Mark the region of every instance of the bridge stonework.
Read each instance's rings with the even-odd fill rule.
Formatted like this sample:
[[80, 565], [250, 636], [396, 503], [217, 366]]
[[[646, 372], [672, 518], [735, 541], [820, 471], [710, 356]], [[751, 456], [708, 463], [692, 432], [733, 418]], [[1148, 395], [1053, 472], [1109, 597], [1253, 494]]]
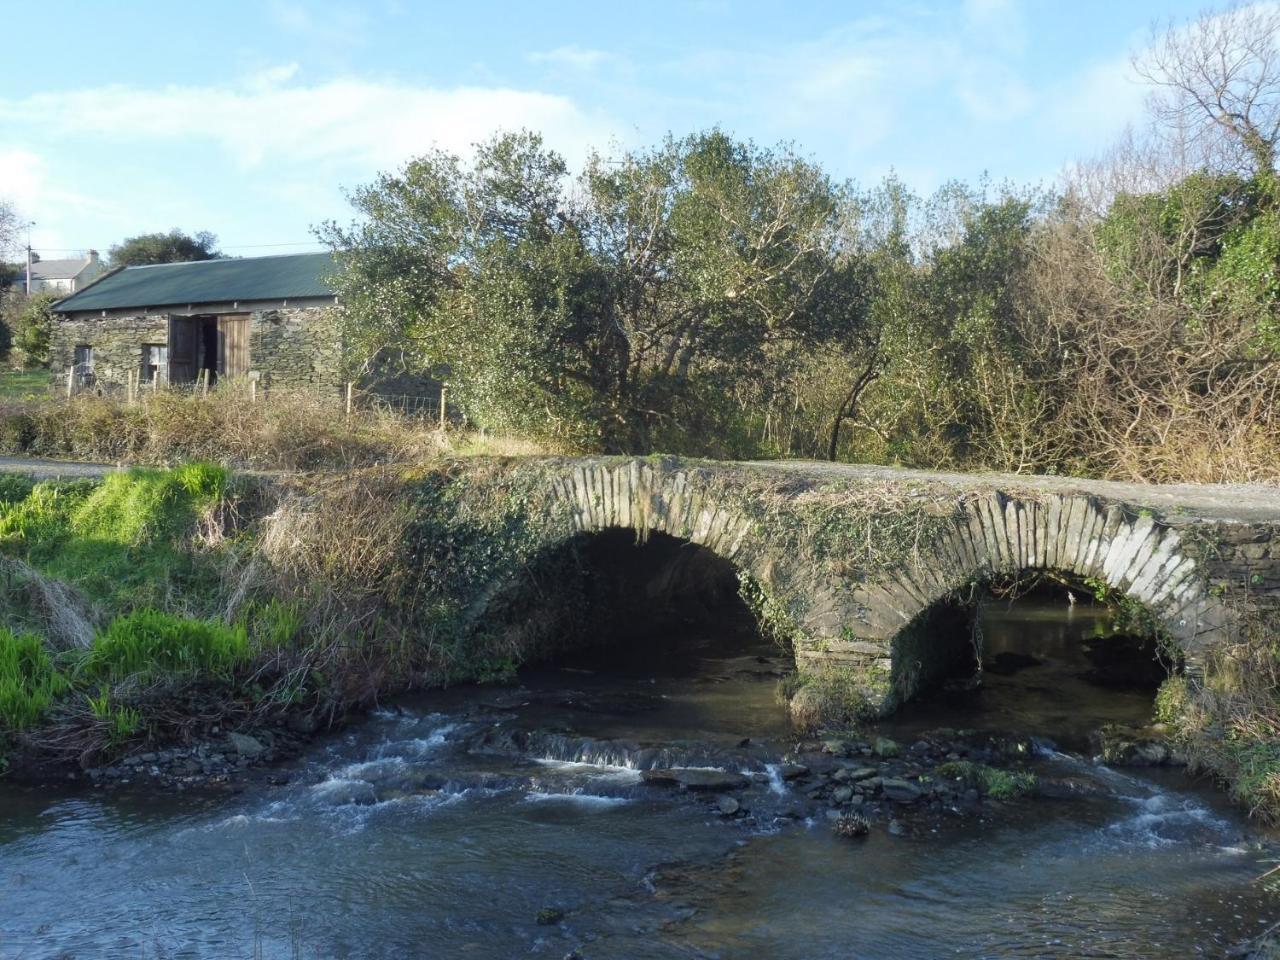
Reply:
[[[1187, 674], [1196, 679], [1206, 656], [1240, 631], [1243, 611], [1280, 605], [1280, 493], [1257, 487], [1144, 486], [1044, 477], [938, 474], [885, 468], [802, 463], [728, 465], [661, 458], [558, 460], [553, 483], [570, 534], [588, 534], [614, 528], [632, 529], [640, 540], [657, 531], [709, 549], [751, 576], [794, 626], [794, 651], [800, 671], [851, 670], [868, 679], [867, 693], [883, 711], [910, 697], [934, 670], [926, 615], [937, 606], [979, 584], [1045, 570], [1101, 584], [1142, 604], [1185, 657]], [[886, 511], [917, 510], [935, 519], [890, 568], [870, 570], [855, 557], [822, 557], [805, 546], [803, 532], [775, 530], [789, 500], [797, 505], [823, 503], [828, 516], [853, 492], [883, 497]], [[771, 513], [751, 509], [763, 489], [775, 505]]]

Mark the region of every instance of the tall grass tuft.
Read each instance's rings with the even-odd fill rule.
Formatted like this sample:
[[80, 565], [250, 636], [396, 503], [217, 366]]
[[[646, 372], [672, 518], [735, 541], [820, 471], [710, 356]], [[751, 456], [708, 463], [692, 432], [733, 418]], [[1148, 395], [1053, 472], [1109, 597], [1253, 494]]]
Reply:
[[194, 680], [230, 680], [236, 667], [249, 658], [249, 642], [244, 626], [230, 626], [214, 621], [186, 619], [148, 608], [117, 618], [97, 636], [81, 666], [82, 675], [92, 679], [118, 681], [131, 678], [144, 682], [178, 677]]
[[228, 473], [224, 468], [208, 464], [194, 463], [167, 470], [135, 468], [127, 472], [108, 475], [101, 484], [71, 515], [71, 532], [81, 538], [119, 544], [137, 545], [148, 542], [180, 539], [189, 531], [199, 511], [217, 502], [225, 493]]
[[32, 485], [24, 498], [6, 502], [0, 488], [0, 548], [49, 576], [71, 583], [111, 614], [146, 606], [169, 606], [178, 598], [185, 608], [201, 604], [213, 575], [200, 551], [190, 549], [201, 530], [202, 522], [218, 516], [216, 508], [226, 493], [229, 473], [220, 466], [195, 463], [171, 469], [137, 469], [110, 475], [101, 480], [47, 481]]
[[0, 732], [24, 730], [38, 722], [55, 697], [67, 687], [67, 680], [55, 667], [51, 657], [38, 636], [26, 633], [16, 634], [0, 627]]

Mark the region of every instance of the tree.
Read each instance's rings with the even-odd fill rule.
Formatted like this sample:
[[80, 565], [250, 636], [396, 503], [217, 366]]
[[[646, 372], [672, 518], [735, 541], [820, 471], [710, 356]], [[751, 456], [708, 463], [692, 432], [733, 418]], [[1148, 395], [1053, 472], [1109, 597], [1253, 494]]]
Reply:
[[0, 323], [7, 329], [12, 345], [11, 358], [17, 365], [28, 367], [42, 366], [48, 364], [51, 335], [54, 318], [51, 307], [62, 295], [55, 293], [40, 293], [28, 297], [19, 290], [12, 288], [0, 295]]
[[1280, 7], [1256, 3], [1243, 6], [1237, 3], [1218, 13], [1207, 14], [1184, 26], [1168, 25], [1157, 33], [1149, 50], [1134, 61], [1140, 75], [1164, 90], [1151, 102], [1155, 118], [1167, 131], [1183, 134], [1215, 154], [1220, 144], [1243, 173], [1271, 180], [1273, 199], [1280, 199], [1274, 187], [1277, 138], [1280, 133]]
[[216, 249], [217, 237], [208, 231], [200, 231], [190, 236], [176, 228], [167, 233], [158, 232], [131, 237], [110, 248], [108, 258], [112, 267], [210, 260], [222, 258], [223, 254]]
[[834, 317], [820, 302], [829, 285], [843, 193], [818, 168], [787, 149], [765, 150], [714, 130], [608, 160], [594, 156], [571, 193], [563, 160], [531, 133], [503, 135], [479, 146], [472, 166], [442, 152], [428, 155], [352, 194], [362, 218], [348, 229], [327, 223], [319, 235], [333, 246], [344, 269], [337, 281], [358, 361], [409, 345], [421, 364], [447, 364], [455, 392], [473, 418], [489, 426], [546, 434], [612, 450], [678, 447], [726, 415], [731, 385], [776, 373], [794, 359], [797, 344], [831, 337]]
[[16, 209], [11, 202], [0, 199], [0, 264], [18, 249], [18, 233], [20, 224]]

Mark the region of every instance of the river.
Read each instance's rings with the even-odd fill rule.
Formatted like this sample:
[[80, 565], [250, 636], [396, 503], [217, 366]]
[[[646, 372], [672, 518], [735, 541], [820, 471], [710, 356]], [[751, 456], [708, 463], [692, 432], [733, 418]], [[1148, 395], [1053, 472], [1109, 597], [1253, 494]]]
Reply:
[[[1017, 654], [1021, 669], [988, 676], [981, 690], [916, 703], [875, 731], [906, 744], [938, 725], [1036, 737], [1028, 766], [1050, 776], [1085, 778], [1099, 788], [1085, 796], [991, 804], [969, 816], [915, 815], [893, 836], [878, 819], [865, 839], [838, 838], [797, 780], [785, 781], [778, 763], [796, 742], [774, 692], [787, 658], [742, 629], [694, 630], [674, 644], [658, 639], [525, 672], [515, 686], [460, 689], [399, 700], [313, 747], [279, 772], [279, 785], [258, 784], [233, 797], [0, 786], [0, 958], [396, 958], [507, 957], [660, 958], [1211, 957], [1275, 921], [1277, 902], [1253, 881], [1276, 856], [1274, 842], [1209, 786], [1173, 769], [1111, 770], [1088, 759], [1087, 731], [1101, 722], [1142, 722], [1151, 712], [1150, 694], [1102, 689], [1085, 679], [1084, 640], [1107, 632], [1098, 611], [1026, 600], [986, 606], [982, 619], [986, 655]], [[736, 816], [726, 816], [713, 796], [643, 783], [641, 768], [673, 765], [741, 770], [752, 779]]]

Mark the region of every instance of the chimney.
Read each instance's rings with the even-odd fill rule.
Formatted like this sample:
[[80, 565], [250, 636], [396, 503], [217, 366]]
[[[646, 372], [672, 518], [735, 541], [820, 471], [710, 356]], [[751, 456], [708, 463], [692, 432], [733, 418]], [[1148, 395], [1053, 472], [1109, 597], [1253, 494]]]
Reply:
[[99, 258], [99, 254], [97, 250], [89, 249], [87, 257], [89, 262], [94, 263], [98, 262]]

